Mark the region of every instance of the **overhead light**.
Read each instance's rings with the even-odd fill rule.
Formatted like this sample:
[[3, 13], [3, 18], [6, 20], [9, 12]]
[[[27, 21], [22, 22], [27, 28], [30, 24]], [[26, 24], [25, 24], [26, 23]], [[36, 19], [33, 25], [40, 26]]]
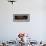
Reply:
[[8, 2], [11, 2], [12, 4], [17, 1], [15, 0], [8, 0]]

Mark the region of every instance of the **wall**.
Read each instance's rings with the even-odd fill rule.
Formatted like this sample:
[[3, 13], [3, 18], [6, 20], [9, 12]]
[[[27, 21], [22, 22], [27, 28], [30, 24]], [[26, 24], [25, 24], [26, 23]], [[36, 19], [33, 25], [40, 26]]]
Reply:
[[[17, 36], [18, 32], [25, 32], [31, 34], [31, 38], [37, 40], [38, 41], [42, 40], [46, 40], [46, 35], [45, 37], [46, 33], [46, 12], [45, 14], [46, 10], [45, 6], [46, 4], [45, 3], [46, 1], [44, 0], [17, 0], [16, 3], [14, 3], [13, 7], [12, 4], [7, 2], [7, 0], [0, 0], [0, 40], [8, 40], [15, 39]], [[13, 13], [16, 14], [14, 13], [19, 14], [24, 14], [22, 13], [27, 14], [27, 13], [30, 14], [30, 18], [31, 16], [30, 21], [31, 22], [26, 22], [28, 23], [24, 22], [23, 23], [21, 22], [17, 23], [19, 22], [13, 22]], [[13, 8], [14, 8], [14, 9], [13, 10]]]

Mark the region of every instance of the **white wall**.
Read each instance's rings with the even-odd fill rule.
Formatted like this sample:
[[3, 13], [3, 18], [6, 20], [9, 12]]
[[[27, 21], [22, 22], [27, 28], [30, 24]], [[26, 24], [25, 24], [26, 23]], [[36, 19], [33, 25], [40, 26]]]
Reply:
[[[38, 40], [38, 41], [42, 40], [46, 40], [46, 35], [45, 37], [46, 33], [46, 15], [45, 11], [46, 13], [45, 4], [45, 0], [17, 0], [15, 4], [14, 2], [13, 8], [12, 7], [11, 3], [8, 3], [7, 0], [0, 0], [0, 40], [9, 40], [14, 39], [18, 36], [17, 35], [16, 33], [21, 32], [26, 32], [30, 34], [31, 34], [32, 39]], [[18, 22], [20, 23], [16, 22], [13, 22], [13, 14], [12, 16], [13, 12], [15, 15], [15, 13], [18, 14], [23, 14], [21, 13], [27, 14], [25, 13], [31, 14], [30, 17], [31, 17], [30, 22]], [[14, 8], [14, 11], [13, 9]], [[12, 12], [12, 10], [13, 10], [13, 11]]]

